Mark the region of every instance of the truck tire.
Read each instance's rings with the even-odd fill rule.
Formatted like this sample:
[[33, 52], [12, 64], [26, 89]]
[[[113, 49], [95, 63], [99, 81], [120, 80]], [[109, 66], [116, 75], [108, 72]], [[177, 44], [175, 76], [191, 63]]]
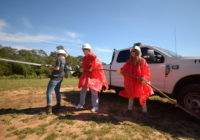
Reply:
[[177, 98], [178, 103], [190, 111], [194, 113], [199, 116], [200, 116], [200, 84], [191, 84], [193, 85], [188, 85], [182, 88], [179, 92]]

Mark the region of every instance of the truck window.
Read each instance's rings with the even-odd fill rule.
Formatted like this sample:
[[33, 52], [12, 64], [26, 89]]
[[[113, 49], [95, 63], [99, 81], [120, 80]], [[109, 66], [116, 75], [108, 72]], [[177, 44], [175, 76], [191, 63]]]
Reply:
[[[141, 47], [142, 55], [142, 56], [145, 60], [146, 58], [147, 63], [149, 64], [164, 63], [164, 56], [163, 56], [159, 53], [149, 48], [143, 47], [142, 49]], [[129, 50], [124, 50], [119, 52], [117, 59], [118, 64], [119, 63], [123, 63], [127, 61], [130, 57], [130, 50], [128, 49]]]
[[152, 64], [160, 63], [164, 63], [164, 56], [163, 56], [159, 53], [158, 52], [148, 48], [143, 47], [145, 48], [141, 48], [142, 54], [142, 56], [145, 60], [146, 58], [147, 63]]
[[119, 63], [123, 63], [127, 61], [130, 57], [130, 50], [123, 50], [125, 51], [120, 51], [117, 58], [117, 62]]

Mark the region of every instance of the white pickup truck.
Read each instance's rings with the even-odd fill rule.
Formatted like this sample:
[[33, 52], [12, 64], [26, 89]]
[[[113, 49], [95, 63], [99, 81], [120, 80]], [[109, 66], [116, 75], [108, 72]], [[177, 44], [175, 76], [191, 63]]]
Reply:
[[[144, 45], [140, 47], [142, 52], [142, 57], [146, 59], [147, 63], [149, 64], [151, 75], [151, 84], [155, 86], [178, 101], [182, 105], [191, 111], [199, 115], [200, 115], [200, 57], [185, 57], [179, 56], [174, 53], [169, 51], [162, 48], [152, 46]], [[119, 50], [114, 50], [113, 56], [110, 64], [104, 66], [105, 69], [109, 69], [120, 70], [124, 63], [129, 59], [130, 53], [129, 48]], [[113, 72], [106, 71], [105, 73], [110, 89], [114, 89], [118, 93], [123, 87], [123, 77], [117, 73]]]

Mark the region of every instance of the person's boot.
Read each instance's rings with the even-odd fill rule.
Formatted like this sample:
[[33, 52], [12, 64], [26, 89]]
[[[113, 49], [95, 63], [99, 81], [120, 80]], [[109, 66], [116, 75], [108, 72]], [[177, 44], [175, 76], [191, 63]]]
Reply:
[[61, 109], [61, 104], [59, 103], [57, 103], [53, 108], [54, 113], [59, 113]]
[[83, 106], [79, 104], [74, 108], [77, 110], [83, 109]]
[[59, 109], [61, 106], [60, 102], [59, 104], [58, 102], [55, 107], [57, 108], [55, 109]]
[[47, 106], [46, 109], [46, 113], [47, 115], [51, 115], [52, 113], [52, 107], [51, 106]]

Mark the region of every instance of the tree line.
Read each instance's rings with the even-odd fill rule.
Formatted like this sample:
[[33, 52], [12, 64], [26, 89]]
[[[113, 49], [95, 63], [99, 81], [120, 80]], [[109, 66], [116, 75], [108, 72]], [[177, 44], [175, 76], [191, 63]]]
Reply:
[[[48, 55], [45, 51], [41, 49], [40, 50], [32, 49], [34, 50], [17, 49], [13, 48], [10, 46], [4, 46], [0, 45], [0, 58], [7, 58], [15, 60], [31, 62], [43, 64], [46, 64], [55, 65], [56, 51], [52, 52]], [[29, 65], [15, 63], [11, 63], [5, 62], [0, 61], [0, 78], [4, 78], [8, 77], [17, 79], [18, 78], [45, 78], [50, 77], [51, 73], [51, 70], [45, 67], [41, 67]], [[69, 55], [66, 59], [68, 63], [74, 71], [75, 70], [79, 70], [81, 66], [81, 61], [83, 57], [84, 56], [79, 56], [75, 57]], [[72, 74], [68, 71], [65, 76], [68, 77], [72, 76], [76, 77], [80, 77], [80, 72], [76, 72]], [[55, 48], [60, 49], [64, 49], [64, 47], [62, 46], [58, 46]]]

